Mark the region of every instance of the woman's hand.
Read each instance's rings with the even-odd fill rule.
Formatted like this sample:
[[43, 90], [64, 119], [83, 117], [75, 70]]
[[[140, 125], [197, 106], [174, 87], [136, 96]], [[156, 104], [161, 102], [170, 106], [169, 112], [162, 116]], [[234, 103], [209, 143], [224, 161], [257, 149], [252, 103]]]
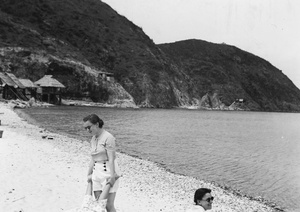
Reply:
[[112, 188], [114, 184], [117, 179], [121, 177], [121, 176], [117, 174], [113, 174], [115, 175], [110, 178], [109, 177], [106, 184], [109, 184]]
[[109, 183], [110, 181], [111, 186], [113, 186], [116, 180], [116, 176], [114, 175], [109, 178]]
[[116, 180], [122, 176], [117, 175], [119, 174], [115, 174], [108, 179], [108, 183], [112, 185], [110, 186], [113, 186]]

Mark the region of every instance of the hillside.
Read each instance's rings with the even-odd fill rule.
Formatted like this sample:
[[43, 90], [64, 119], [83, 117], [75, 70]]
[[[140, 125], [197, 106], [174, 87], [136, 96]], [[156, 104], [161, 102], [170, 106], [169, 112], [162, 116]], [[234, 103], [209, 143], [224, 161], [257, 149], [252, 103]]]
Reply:
[[248, 107], [254, 110], [279, 111], [295, 111], [299, 110], [300, 100], [300, 91], [282, 71], [273, 66], [267, 61], [252, 54], [232, 46], [224, 44], [216, 44], [198, 40], [188, 40], [167, 44], [158, 45], [172, 60], [192, 78], [191, 87], [201, 96], [208, 92], [215, 92], [219, 94], [221, 101], [227, 105], [231, 104], [236, 98], [245, 100]]
[[[171, 44], [156, 45], [140, 28], [119, 14], [106, 4], [98, 0], [66, 0], [62, 1], [44, 0], [1, 0], [0, 9], [0, 71], [11, 70], [17, 77], [30, 79], [34, 81], [40, 78], [45, 74], [52, 74], [67, 87], [63, 94], [65, 98], [84, 99], [88, 98], [98, 102], [109, 102], [128, 101], [141, 107], [169, 108], [174, 107], [187, 107], [225, 109], [237, 99], [245, 99], [244, 108], [254, 110], [283, 111], [300, 111], [300, 92], [284, 74], [266, 61], [251, 54], [231, 46], [213, 44], [201, 41], [184, 41]], [[115, 83], [103, 81], [97, 74], [101, 72], [109, 72], [114, 74]]]
[[[49, 54], [54, 56], [63, 60], [67, 59], [80, 62], [88, 66], [94, 67], [96, 70], [114, 73], [116, 81], [122, 85], [133, 97], [135, 102], [139, 105], [149, 107], [170, 107], [178, 105], [173, 89], [182, 90], [180, 87], [177, 88], [173, 79], [181, 74], [171, 70], [169, 64], [156, 46], [152, 41], [142, 30], [124, 17], [119, 15], [107, 5], [97, 0], [68, 0], [62, 1], [40, 0], [27, 0], [23, 1], [3, 0], [0, 6], [1, 12], [1, 33], [0, 46], [10, 46], [31, 48], [27, 51], [27, 55], [34, 51], [42, 50], [44, 54]], [[48, 68], [52, 63], [48, 64], [32, 64], [26, 65], [13, 63], [11, 66], [12, 71], [18, 76], [30, 78], [29, 72], [39, 72], [39, 76], [45, 73], [53, 72]], [[55, 64], [51, 67], [56, 67], [54, 71], [60, 75], [70, 75], [74, 68], [68, 66]], [[76, 79], [71, 82], [64, 81], [61, 83], [66, 84], [68, 90], [69, 85], [74, 85]], [[24, 71], [15, 71], [25, 66], [29, 67]], [[23, 64], [24, 59], [17, 56]], [[32, 71], [37, 66], [39, 70]]]

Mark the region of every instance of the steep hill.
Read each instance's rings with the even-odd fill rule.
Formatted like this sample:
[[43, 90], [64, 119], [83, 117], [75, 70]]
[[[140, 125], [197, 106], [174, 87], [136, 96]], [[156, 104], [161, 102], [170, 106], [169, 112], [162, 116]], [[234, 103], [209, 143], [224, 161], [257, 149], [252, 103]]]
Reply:
[[[160, 51], [148, 36], [138, 27], [124, 17], [119, 15], [107, 5], [98, 0], [66, 0], [62, 1], [44, 0], [26, 0], [22, 1], [8, 0], [2, 0], [0, 7], [0, 30], [1, 37], [0, 42], [0, 46], [8, 47], [12, 46], [17, 47], [25, 47], [31, 49], [27, 53], [32, 51], [43, 50], [44, 54], [49, 54], [54, 56], [63, 60], [67, 59], [80, 62], [88, 66], [94, 67], [96, 70], [114, 73], [116, 80], [134, 97], [134, 101], [139, 105], [159, 107], [170, 107], [178, 105], [173, 89], [180, 90], [182, 85], [176, 86], [176, 82], [172, 79], [176, 79], [177, 75], [182, 79], [182, 74], [176, 70], [171, 70], [170, 65]], [[39, 75], [50, 74], [49, 63], [40, 70], [40, 64], [30, 64], [22, 74], [31, 77], [27, 73], [32, 71], [33, 66], [38, 66]], [[61, 75], [69, 75], [72, 68], [58, 65], [54, 65], [56, 68], [55, 72]], [[14, 73], [18, 69], [17, 64], [12, 63], [11, 68]], [[70, 83], [64, 81], [68, 88], [74, 81]], [[21, 75], [20, 71], [17, 75]]]
[[[119, 14], [106, 4], [98, 0], [66, 0], [62, 1], [46, 0], [1, 0], [0, 9], [0, 71], [11, 70], [17, 77], [30, 79], [34, 81], [40, 78], [45, 74], [52, 74], [66, 86], [64, 93], [65, 98], [90, 98], [95, 101], [112, 103], [122, 100], [133, 102], [142, 107], [159, 107], [164, 108], [177, 107], [216, 108], [220, 109], [225, 108], [238, 98], [247, 100], [242, 107], [253, 110], [300, 111], [299, 91], [286, 76], [266, 61], [248, 53], [231, 46], [213, 44], [200, 41], [185, 41], [172, 44], [156, 45], [140, 28]], [[99, 77], [99, 72], [109, 72], [114, 74], [115, 82], [108, 82]]]
[[192, 78], [192, 83], [193, 90], [202, 96], [208, 92], [214, 92], [219, 94], [221, 101], [227, 105], [231, 104], [236, 99], [242, 99], [246, 101], [246, 105], [253, 110], [282, 111], [290, 111], [299, 110], [300, 100], [300, 91], [282, 71], [273, 66], [267, 61], [252, 54], [244, 51], [235, 47], [224, 44], [216, 44], [198, 40], [187, 40], [168, 44], [162, 44], [158, 46], [182, 69], [185, 70], [186, 74]]

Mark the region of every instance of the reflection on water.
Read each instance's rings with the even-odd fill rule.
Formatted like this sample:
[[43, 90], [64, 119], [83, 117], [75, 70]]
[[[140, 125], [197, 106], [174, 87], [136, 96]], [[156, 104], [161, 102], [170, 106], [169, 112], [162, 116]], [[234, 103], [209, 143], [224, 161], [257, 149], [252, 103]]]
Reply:
[[290, 113], [237, 112], [184, 110], [174, 109], [170, 110], [158, 109], [121, 109], [86, 107], [55, 107], [47, 109], [35, 108], [26, 109], [25, 112], [29, 114], [41, 125], [56, 132], [65, 133], [80, 139], [89, 140], [91, 136], [82, 128], [82, 118], [91, 113], [97, 113], [104, 121], [106, 129], [116, 136], [118, 144], [118, 150], [133, 155], [160, 163], [170, 171], [216, 182], [241, 191], [252, 196], [261, 196], [289, 209], [300, 210], [300, 132], [299, 128], [300, 120], [300, 114]]

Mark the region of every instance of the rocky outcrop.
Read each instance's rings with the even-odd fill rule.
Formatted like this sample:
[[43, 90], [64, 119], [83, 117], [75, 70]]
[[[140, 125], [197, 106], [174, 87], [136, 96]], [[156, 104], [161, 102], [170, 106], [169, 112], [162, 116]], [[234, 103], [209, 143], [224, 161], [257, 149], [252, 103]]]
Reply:
[[219, 97], [217, 93], [210, 94], [208, 93], [202, 97], [201, 102], [199, 106], [201, 108], [207, 108], [215, 110], [224, 110], [226, 107], [226, 105], [220, 101]]
[[250, 111], [250, 110], [246, 105], [246, 104], [239, 102], [236, 101], [232, 103], [228, 108], [228, 110], [235, 110], [246, 111]]

